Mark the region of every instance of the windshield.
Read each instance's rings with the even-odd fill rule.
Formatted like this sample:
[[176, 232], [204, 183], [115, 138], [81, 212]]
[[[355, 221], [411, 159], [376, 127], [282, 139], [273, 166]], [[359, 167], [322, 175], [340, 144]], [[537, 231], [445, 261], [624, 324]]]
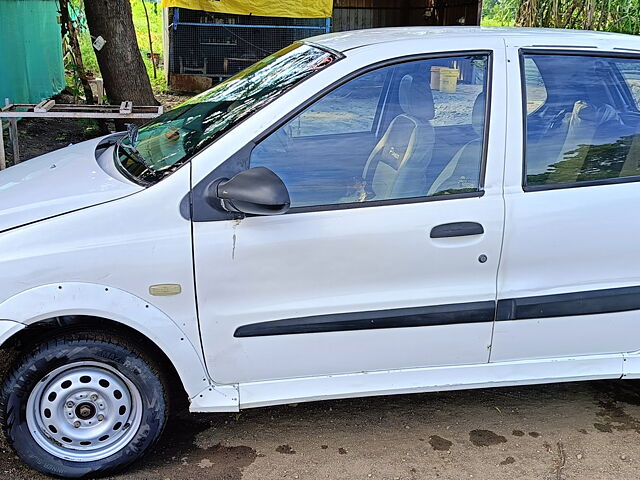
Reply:
[[179, 168], [185, 161], [250, 114], [258, 110], [297, 83], [333, 62], [336, 58], [333, 54], [316, 47], [297, 43], [269, 56], [209, 90], [202, 93], [139, 128], [131, 125], [127, 134], [119, 143], [115, 153], [116, 161], [128, 175], [145, 184], [154, 183]]

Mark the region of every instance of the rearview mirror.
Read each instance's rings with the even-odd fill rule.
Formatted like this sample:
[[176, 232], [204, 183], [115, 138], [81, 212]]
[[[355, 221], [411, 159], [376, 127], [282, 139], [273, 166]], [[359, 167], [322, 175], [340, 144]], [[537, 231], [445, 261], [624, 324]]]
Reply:
[[238, 212], [256, 215], [277, 215], [285, 213], [290, 207], [290, 199], [288, 191], [282, 180], [272, 171], [264, 167], [256, 167], [241, 172], [230, 179], [219, 180], [215, 189], [215, 195], [224, 209], [230, 212]]

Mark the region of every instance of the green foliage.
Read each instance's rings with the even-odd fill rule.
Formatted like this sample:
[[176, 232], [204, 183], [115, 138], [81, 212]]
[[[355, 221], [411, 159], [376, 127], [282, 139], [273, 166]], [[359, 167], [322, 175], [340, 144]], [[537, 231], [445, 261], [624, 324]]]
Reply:
[[[144, 8], [142, 4], [143, 0], [131, 0], [133, 20], [138, 42], [141, 52], [154, 92], [158, 93], [166, 90], [166, 78], [164, 70], [161, 67], [156, 69], [157, 78], [154, 79], [153, 72], [153, 68], [150, 57], [149, 39]], [[163, 51], [163, 36], [162, 9], [159, 3], [146, 1], [146, 7], [148, 12], [150, 25], [152, 46], [154, 54], [158, 55], [160, 59], [160, 66], [162, 65]]]
[[79, 40], [82, 58], [84, 63], [85, 71], [92, 74], [97, 77], [99, 76], [99, 68], [95, 54], [92, 44], [91, 38], [87, 29], [83, 28], [79, 36]]
[[484, 0], [482, 25], [509, 25], [597, 30], [635, 34], [640, 34], [640, 1], [636, 0]]
[[516, 25], [541, 27], [570, 28], [593, 30], [600, 30], [633, 34], [640, 34], [640, 2], [627, 0], [520, 0], [519, 8], [515, 20]]
[[81, 83], [78, 71], [76, 64], [70, 61], [65, 66], [65, 79], [68, 91], [76, 97], [81, 97], [85, 94]]
[[515, 18], [518, 8], [520, 0], [483, 0], [482, 19], [481, 24], [484, 26], [514, 26], [515, 22]]
[[[156, 79], [153, 75], [153, 67], [151, 63], [148, 32], [144, 8], [141, 0], [131, 0], [133, 21], [140, 50], [154, 93], [161, 93], [166, 90], [166, 77], [163, 68], [157, 68]], [[83, 0], [72, 0], [76, 23], [80, 30], [79, 41], [84, 65], [87, 72], [99, 78], [100, 72], [94, 49], [92, 45], [92, 40], [84, 17]], [[163, 50], [162, 9], [159, 3], [152, 2], [147, 0], [146, 5], [149, 16], [151, 31], [151, 37], [154, 54], [159, 55], [160, 63], [162, 67]], [[68, 80], [68, 85], [74, 83]]]
[[100, 134], [100, 127], [98, 121], [91, 119], [76, 119], [76, 123], [82, 127], [83, 133], [87, 138], [92, 138]]

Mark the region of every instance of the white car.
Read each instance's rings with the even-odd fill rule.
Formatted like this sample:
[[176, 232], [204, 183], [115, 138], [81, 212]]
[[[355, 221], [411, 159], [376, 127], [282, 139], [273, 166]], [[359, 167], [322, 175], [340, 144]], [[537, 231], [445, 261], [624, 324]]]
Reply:
[[168, 412], [170, 385], [176, 384], [194, 412], [229, 412], [251, 407], [347, 397], [597, 379], [640, 378], [640, 216], [635, 210], [640, 200], [640, 37], [586, 32], [451, 27], [380, 29], [324, 35], [291, 45], [140, 128], [72, 146], [7, 169], [0, 176], [0, 341], [7, 351], [16, 351], [0, 393], [0, 414], [9, 443], [26, 463], [42, 472], [68, 477], [109, 473], [132, 463], [160, 437]]

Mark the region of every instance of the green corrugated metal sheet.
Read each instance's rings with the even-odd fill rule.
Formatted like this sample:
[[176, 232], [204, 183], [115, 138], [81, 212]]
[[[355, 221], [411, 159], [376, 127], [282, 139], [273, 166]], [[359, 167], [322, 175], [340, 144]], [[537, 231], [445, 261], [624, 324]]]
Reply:
[[0, 0], [0, 103], [4, 106], [4, 99], [9, 98], [12, 103], [36, 103], [60, 92], [65, 86], [64, 72], [60, 34], [60, 27], [57, 21], [58, 13], [56, 0]]

